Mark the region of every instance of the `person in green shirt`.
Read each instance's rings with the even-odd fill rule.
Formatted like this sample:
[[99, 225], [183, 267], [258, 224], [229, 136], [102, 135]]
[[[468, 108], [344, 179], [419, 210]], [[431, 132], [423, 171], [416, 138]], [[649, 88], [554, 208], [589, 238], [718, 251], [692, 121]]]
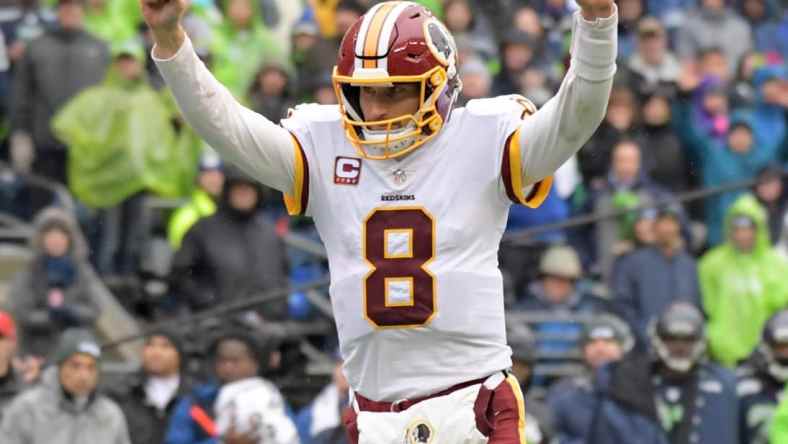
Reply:
[[711, 355], [715, 360], [728, 367], [734, 367], [739, 361], [748, 357], [758, 344], [763, 326], [770, 316], [785, 306], [788, 301], [788, 262], [771, 246], [765, 211], [753, 196], [748, 194], [741, 197], [728, 209], [725, 221], [726, 242], [705, 254], [698, 263], [703, 307], [708, 317], [707, 331]]
[[201, 219], [215, 213], [217, 208], [216, 201], [221, 196], [225, 179], [221, 159], [214, 151], [205, 150], [200, 158], [199, 174], [197, 178], [197, 187], [193, 192], [189, 201], [175, 210], [169, 220], [167, 233], [169, 242], [174, 250], [179, 249], [183, 238], [192, 226]]
[[259, 9], [259, 2], [254, 0], [222, 0], [221, 5], [224, 18], [215, 31], [211, 48], [213, 70], [217, 80], [227, 87], [238, 100], [245, 101], [247, 93], [263, 61], [275, 59], [283, 59], [281, 44], [275, 41], [272, 35], [265, 25]]

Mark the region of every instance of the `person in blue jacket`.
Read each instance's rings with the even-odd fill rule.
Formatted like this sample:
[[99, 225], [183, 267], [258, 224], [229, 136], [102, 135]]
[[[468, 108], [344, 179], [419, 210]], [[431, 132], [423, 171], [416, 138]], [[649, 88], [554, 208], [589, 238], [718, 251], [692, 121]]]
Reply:
[[735, 376], [729, 371], [705, 360], [706, 350], [703, 315], [694, 305], [684, 302], [677, 302], [668, 307], [654, 323], [651, 332], [652, 352], [649, 356], [630, 355], [618, 362], [603, 368], [598, 374], [596, 389], [598, 401], [587, 444], [739, 444], [738, 411]]
[[[754, 178], [760, 170], [779, 158], [779, 144], [759, 144], [755, 137], [757, 125], [751, 113], [742, 111], [733, 112], [726, 139], [722, 141], [702, 132], [693, 122], [692, 116], [691, 93], [700, 83], [699, 78], [685, 73], [679, 83], [680, 92], [674, 104], [673, 123], [675, 129], [689, 155], [691, 164], [698, 166], [704, 187], [714, 187], [748, 179]], [[723, 240], [723, 221], [726, 210], [743, 191], [730, 191], [708, 198], [705, 202], [705, 219], [708, 230], [708, 242], [710, 246], [715, 246]]]

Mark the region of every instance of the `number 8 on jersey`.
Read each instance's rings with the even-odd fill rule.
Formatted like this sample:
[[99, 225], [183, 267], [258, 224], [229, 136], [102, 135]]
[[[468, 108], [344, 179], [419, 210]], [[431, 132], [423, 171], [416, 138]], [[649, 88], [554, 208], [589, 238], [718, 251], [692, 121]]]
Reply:
[[373, 210], [363, 223], [363, 255], [370, 268], [364, 282], [364, 316], [375, 328], [397, 328], [422, 326], [430, 322], [435, 315], [436, 301], [436, 278], [426, 268], [435, 256], [435, 222], [433, 217], [422, 207], [386, 207]]

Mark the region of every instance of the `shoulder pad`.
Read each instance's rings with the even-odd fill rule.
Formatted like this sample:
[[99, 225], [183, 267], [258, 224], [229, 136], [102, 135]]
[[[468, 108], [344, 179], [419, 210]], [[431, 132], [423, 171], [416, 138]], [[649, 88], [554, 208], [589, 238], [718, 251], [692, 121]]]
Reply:
[[471, 114], [485, 116], [515, 113], [520, 113], [523, 118], [536, 112], [537, 108], [530, 100], [520, 95], [507, 95], [490, 98], [472, 100], [467, 103], [466, 108]]
[[755, 378], [747, 378], [739, 381], [737, 385], [737, 395], [741, 397], [753, 395], [762, 392], [762, 382]]
[[292, 119], [300, 121], [323, 122], [330, 122], [339, 121], [341, 117], [339, 111], [339, 107], [335, 105], [305, 104], [300, 104], [288, 110], [287, 119]]

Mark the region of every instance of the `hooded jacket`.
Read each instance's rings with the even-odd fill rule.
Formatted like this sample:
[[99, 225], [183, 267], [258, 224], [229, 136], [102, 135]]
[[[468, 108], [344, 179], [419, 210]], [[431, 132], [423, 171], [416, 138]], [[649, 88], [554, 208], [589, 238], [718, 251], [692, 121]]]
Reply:
[[[693, 123], [689, 101], [684, 97], [674, 102], [673, 115], [674, 127], [692, 162], [700, 167], [703, 187], [713, 187], [725, 184], [754, 178], [760, 170], [775, 160], [776, 152], [754, 142], [749, 151], [742, 153], [733, 151], [728, 144], [700, 131]], [[723, 241], [723, 221], [726, 210], [741, 193], [741, 191], [730, 191], [707, 199], [704, 203], [705, 211], [705, 220], [708, 230], [708, 243], [713, 246]], [[731, 118], [731, 127], [742, 124], [754, 129], [752, 116], [748, 113], [735, 113]]]
[[81, 409], [66, 395], [58, 380], [58, 368], [50, 367], [44, 374], [43, 379], [40, 385], [21, 394], [10, 404], [3, 417], [3, 421], [0, 425], [0, 435], [3, 439], [3, 444], [130, 444], [129, 435], [125, 419], [119, 407], [106, 396], [93, 392], [85, 406]]
[[[267, 290], [286, 288], [288, 282], [285, 246], [277, 234], [274, 225], [258, 209], [248, 213], [241, 213], [231, 207], [229, 200], [229, 191], [235, 181], [241, 179], [232, 177], [234, 173], [227, 169], [225, 188], [216, 213], [200, 220], [188, 231], [174, 257], [171, 278], [178, 294], [192, 310], [202, 310], [219, 303], [251, 296]], [[284, 299], [281, 303], [272, 303], [262, 308], [262, 312], [270, 319], [280, 319], [284, 314]]]
[[[100, 283], [88, 261], [87, 245], [73, 218], [63, 210], [56, 208], [48, 208], [39, 214], [34, 223], [34, 233], [30, 240], [30, 245], [34, 252], [34, 258], [29, 268], [19, 273], [15, 278], [9, 291], [9, 297], [14, 315], [21, 329], [22, 349], [26, 352], [46, 357], [51, 350], [59, 333], [65, 328], [76, 326], [91, 328], [98, 315], [98, 299], [93, 295]], [[50, 259], [44, 253], [42, 236], [44, 229], [51, 225], [55, 225], [67, 231], [71, 240], [70, 250], [64, 258]], [[48, 301], [48, 293], [52, 287], [62, 288], [63, 302], [59, 308], [51, 308]]]
[[706, 253], [699, 262], [699, 274], [703, 307], [708, 317], [707, 334], [711, 354], [719, 362], [730, 367], [749, 356], [759, 342], [763, 326], [769, 317], [788, 303], [788, 261], [776, 252], [770, 243], [765, 213], [754, 197], [746, 195], [738, 199], [728, 211], [725, 220], [726, 234], [732, 217], [743, 214], [756, 222], [756, 239], [753, 251], [749, 253], [738, 252], [729, 240]]
[[[177, 132], [173, 123], [178, 115], [163, 96], [148, 85], [145, 78], [129, 81], [120, 76], [117, 66], [113, 65], [100, 85], [87, 89], [73, 99], [53, 118], [52, 126], [58, 138], [69, 146], [68, 179], [69, 187], [81, 202], [93, 208], [106, 208], [114, 206], [140, 191], [150, 191], [165, 197], [179, 197], [187, 195], [192, 190], [200, 145], [188, 137], [189, 131]], [[112, 51], [118, 56], [131, 55], [142, 63], [145, 55], [139, 44], [117, 45]]]

